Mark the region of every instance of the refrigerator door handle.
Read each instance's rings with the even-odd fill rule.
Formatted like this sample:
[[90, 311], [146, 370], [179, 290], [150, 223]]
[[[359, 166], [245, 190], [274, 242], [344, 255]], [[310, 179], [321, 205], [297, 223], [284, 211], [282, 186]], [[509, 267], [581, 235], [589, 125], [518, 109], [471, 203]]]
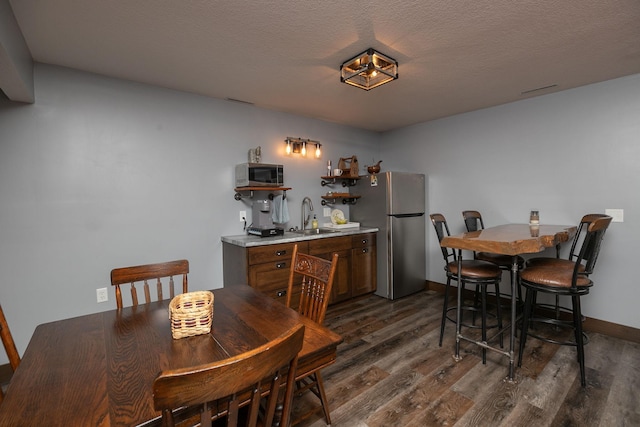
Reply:
[[419, 217], [426, 215], [425, 214], [424, 212], [423, 212], [421, 213], [402, 214], [391, 214], [390, 216], [397, 218]]

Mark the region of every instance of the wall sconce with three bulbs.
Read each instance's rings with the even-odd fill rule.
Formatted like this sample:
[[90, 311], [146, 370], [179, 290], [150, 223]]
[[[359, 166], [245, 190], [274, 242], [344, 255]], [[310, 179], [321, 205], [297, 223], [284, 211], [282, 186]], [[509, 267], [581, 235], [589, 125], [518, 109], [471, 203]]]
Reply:
[[287, 137], [285, 140], [285, 154], [290, 155], [293, 153], [299, 154], [306, 158], [307, 152], [307, 148], [311, 148], [310, 145], [314, 145], [315, 149], [314, 155], [316, 159], [321, 157], [321, 145], [318, 141], [314, 141], [306, 139]]

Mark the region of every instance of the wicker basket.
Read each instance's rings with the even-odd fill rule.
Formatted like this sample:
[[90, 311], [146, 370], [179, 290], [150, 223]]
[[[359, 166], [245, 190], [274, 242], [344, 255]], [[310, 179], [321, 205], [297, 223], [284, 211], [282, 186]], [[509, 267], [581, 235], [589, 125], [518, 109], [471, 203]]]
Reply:
[[213, 314], [213, 308], [214, 296], [212, 292], [208, 291], [197, 291], [180, 294], [173, 298], [169, 305], [171, 329], [173, 338], [176, 339], [209, 333], [211, 329]]

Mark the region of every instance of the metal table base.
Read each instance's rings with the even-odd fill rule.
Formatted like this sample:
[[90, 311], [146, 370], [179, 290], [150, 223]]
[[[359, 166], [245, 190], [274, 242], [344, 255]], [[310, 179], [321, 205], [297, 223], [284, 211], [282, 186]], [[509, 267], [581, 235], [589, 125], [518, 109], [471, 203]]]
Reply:
[[[512, 256], [511, 277], [511, 294], [510, 298], [511, 312], [510, 324], [498, 331], [497, 334], [485, 341], [479, 341], [475, 339], [463, 336], [461, 332], [462, 320], [462, 293], [460, 290], [462, 279], [461, 275], [462, 269], [462, 250], [458, 249], [458, 286], [456, 316], [456, 341], [454, 358], [457, 362], [463, 359], [460, 355], [460, 341], [463, 340], [477, 345], [484, 349], [491, 350], [509, 358], [509, 373], [506, 380], [511, 383], [515, 383], [515, 356], [514, 352], [515, 344], [515, 332], [517, 319], [516, 300], [516, 296], [518, 280], [518, 255]], [[508, 351], [495, 347], [489, 345], [488, 342], [505, 331], [509, 328], [509, 347]]]

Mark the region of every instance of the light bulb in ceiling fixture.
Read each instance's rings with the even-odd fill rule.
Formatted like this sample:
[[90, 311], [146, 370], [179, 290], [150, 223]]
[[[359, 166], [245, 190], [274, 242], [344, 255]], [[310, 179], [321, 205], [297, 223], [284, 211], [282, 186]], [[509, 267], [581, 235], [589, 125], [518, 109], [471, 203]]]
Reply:
[[377, 74], [377, 70], [376, 72], [375, 66], [373, 62], [369, 62], [365, 73], [366, 73], [366, 75], [370, 77], [375, 77]]

